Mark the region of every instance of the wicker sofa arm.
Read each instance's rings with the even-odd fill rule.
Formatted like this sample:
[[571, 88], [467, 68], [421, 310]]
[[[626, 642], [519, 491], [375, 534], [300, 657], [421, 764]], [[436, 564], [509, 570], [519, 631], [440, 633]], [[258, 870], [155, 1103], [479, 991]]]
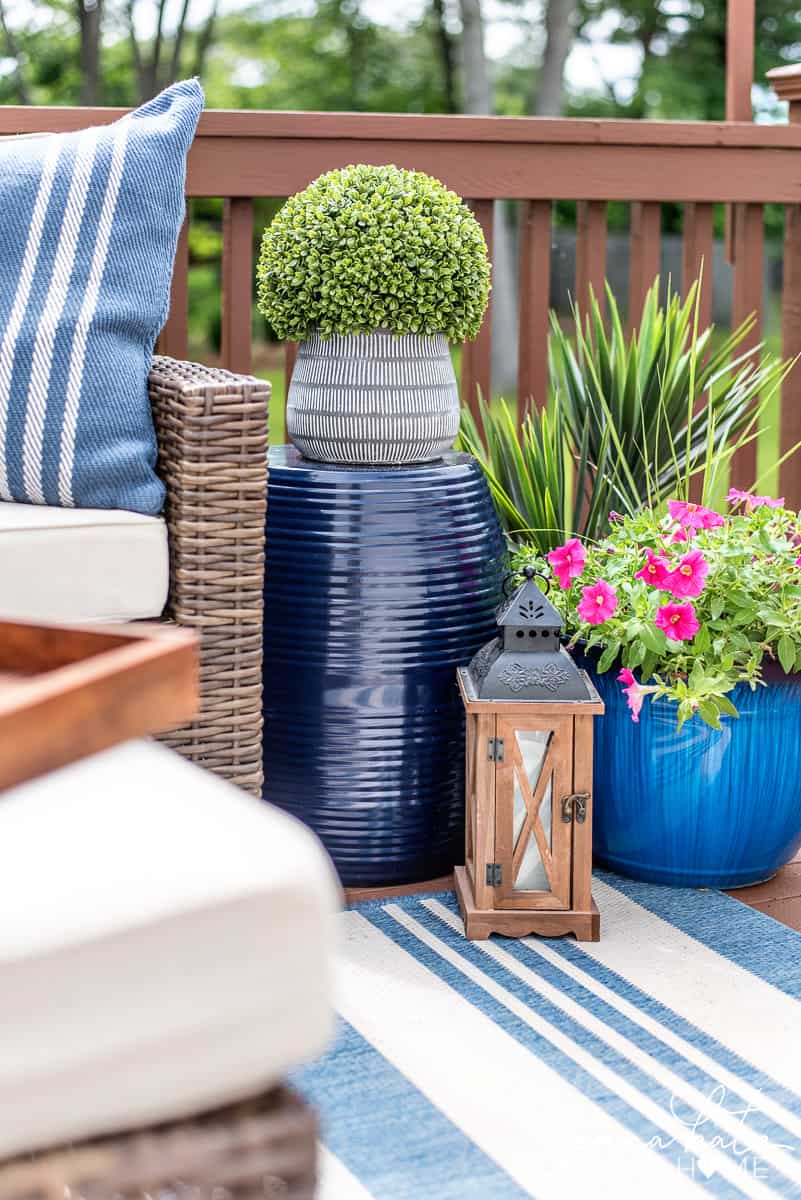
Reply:
[[158, 356], [153, 359], [149, 388], [159, 447], [158, 469], [167, 489], [166, 512], [170, 550], [170, 594], [164, 618], [197, 629], [201, 636], [200, 715], [190, 726], [166, 734], [162, 740], [188, 758], [259, 796], [262, 788], [262, 630], [269, 396], [270, 383], [226, 371]]

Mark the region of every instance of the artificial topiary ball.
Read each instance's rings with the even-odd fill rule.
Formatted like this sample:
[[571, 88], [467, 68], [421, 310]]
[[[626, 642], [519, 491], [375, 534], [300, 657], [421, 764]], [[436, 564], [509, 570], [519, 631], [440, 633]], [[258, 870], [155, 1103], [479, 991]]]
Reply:
[[301, 341], [316, 327], [321, 335], [367, 333], [383, 327], [395, 333], [443, 334], [454, 342], [477, 336], [490, 291], [490, 266], [482, 229], [460, 198], [437, 180], [425, 174], [391, 166], [356, 165], [325, 173], [286, 202], [264, 233], [258, 267], [258, 303], [279, 339]]

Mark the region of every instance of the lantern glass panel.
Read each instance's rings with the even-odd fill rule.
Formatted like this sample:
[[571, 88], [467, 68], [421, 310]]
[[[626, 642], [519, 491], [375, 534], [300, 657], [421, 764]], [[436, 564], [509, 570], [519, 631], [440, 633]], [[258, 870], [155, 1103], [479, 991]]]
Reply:
[[[529, 787], [528, 797], [523, 797], [518, 776], [515, 772], [513, 823], [513, 839], [516, 850], [530, 804], [540, 776], [547, 751], [553, 736], [552, 730], [516, 730], [515, 734]], [[551, 881], [541, 855], [537, 840], [529, 828], [526, 844], [513, 887], [518, 891], [548, 891], [551, 887]], [[547, 847], [552, 850], [552, 780], [548, 779], [539, 810], [539, 820]]]

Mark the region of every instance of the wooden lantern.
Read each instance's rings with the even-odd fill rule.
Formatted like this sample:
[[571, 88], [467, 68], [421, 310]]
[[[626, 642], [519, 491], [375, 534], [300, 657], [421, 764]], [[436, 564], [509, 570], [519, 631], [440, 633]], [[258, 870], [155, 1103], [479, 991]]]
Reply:
[[524, 582], [498, 611], [499, 636], [482, 648], [468, 667], [458, 669], [458, 682], [466, 712], [466, 864], [455, 871], [456, 890], [468, 939], [483, 939], [493, 932], [517, 937], [532, 933], [553, 936], [573, 932], [578, 940], [599, 940], [600, 916], [591, 894], [592, 842], [592, 749], [594, 716], [603, 713], [603, 703], [589, 679], [561, 644], [561, 618], [534, 582], [534, 571], [528, 568]]

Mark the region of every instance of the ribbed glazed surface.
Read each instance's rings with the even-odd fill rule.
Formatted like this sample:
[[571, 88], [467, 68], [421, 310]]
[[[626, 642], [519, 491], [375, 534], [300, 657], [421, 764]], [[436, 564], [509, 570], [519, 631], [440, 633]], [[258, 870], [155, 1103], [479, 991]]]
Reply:
[[326, 466], [305, 461], [290, 447], [271, 450], [267, 529], [267, 564], [265, 594], [265, 798], [300, 817], [319, 834], [347, 885], [382, 885], [436, 877], [463, 860], [463, 713], [455, 683], [455, 670], [492, 636], [504, 569], [504, 545], [483, 474], [473, 458], [451, 452], [431, 466], [373, 469]]
[[452, 447], [459, 430], [459, 396], [447, 342], [442, 335], [424, 336], [409, 334], [397, 337], [385, 330], [367, 334], [321, 338], [316, 332], [300, 345], [290, 385], [286, 409], [287, 434], [298, 449], [307, 457], [320, 461], [347, 464], [397, 464], [433, 461]]
[[607, 709], [595, 723], [594, 788], [594, 855], [600, 863], [619, 873], [639, 880], [688, 887], [739, 887], [767, 879], [794, 856], [801, 844], [801, 675], [786, 676], [776, 665], [765, 668], [768, 686], [752, 692], [746, 684], [738, 685], [730, 696], [740, 714], [739, 719], [724, 718], [722, 730], [713, 730], [696, 717], [677, 734], [675, 705], [665, 701], [644, 703], [638, 725], [632, 722], [614, 670], [598, 676], [586, 660]]

